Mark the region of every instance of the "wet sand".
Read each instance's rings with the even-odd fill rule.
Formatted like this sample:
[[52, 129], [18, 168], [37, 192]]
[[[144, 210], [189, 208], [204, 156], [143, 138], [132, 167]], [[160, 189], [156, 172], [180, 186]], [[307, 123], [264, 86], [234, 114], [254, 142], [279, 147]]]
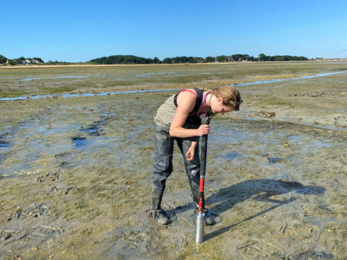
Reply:
[[176, 220], [168, 227], [161, 227], [150, 224], [140, 216], [149, 208], [154, 147], [153, 142], [153, 115], [162, 102], [174, 92], [141, 93], [87, 97], [30, 99], [0, 102], [0, 186], [1, 190], [0, 237], [0, 259], [251, 259], [346, 259], [347, 210], [345, 203], [345, 187], [347, 182], [346, 113], [347, 75], [342, 73], [325, 77], [239, 86], [244, 102], [240, 111], [229, 115], [219, 116], [212, 120], [208, 151], [206, 186], [206, 201], [211, 211], [222, 215], [222, 223], [205, 228], [205, 242], [197, 246], [194, 241], [194, 224], [191, 218], [192, 208], [188, 182], [179, 151], [175, 148], [174, 171], [168, 181], [162, 205]]

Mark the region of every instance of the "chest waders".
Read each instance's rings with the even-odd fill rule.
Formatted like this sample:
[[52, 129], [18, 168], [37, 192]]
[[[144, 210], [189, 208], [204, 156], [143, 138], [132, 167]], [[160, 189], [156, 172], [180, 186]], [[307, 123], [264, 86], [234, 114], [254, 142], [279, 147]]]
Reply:
[[[204, 206], [204, 187], [205, 181], [206, 163], [207, 149], [207, 145], [208, 135], [203, 135], [201, 138], [201, 143], [200, 164], [201, 162], [200, 171], [200, 182], [199, 186], [200, 198], [198, 209], [198, 213], [196, 215], [195, 237], [195, 242], [199, 244], [203, 242], [204, 240], [204, 233], [205, 217], [205, 213], [203, 212]], [[206, 116], [203, 116], [201, 122], [205, 125], [209, 125], [210, 123], [210, 118]]]

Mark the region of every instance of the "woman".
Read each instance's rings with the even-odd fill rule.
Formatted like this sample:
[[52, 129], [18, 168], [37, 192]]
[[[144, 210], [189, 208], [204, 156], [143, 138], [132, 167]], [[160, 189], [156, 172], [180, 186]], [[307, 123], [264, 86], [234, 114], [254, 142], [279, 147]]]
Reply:
[[[199, 147], [198, 142], [200, 136], [205, 135], [209, 133], [209, 125], [201, 125], [201, 116], [207, 116], [214, 117], [218, 112], [222, 114], [233, 111], [237, 111], [242, 102], [240, 93], [237, 89], [231, 86], [225, 86], [214, 90], [194, 89], [185, 89], [167, 99], [165, 103], [159, 108], [154, 118], [155, 124], [155, 156], [154, 171], [152, 187], [151, 217], [160, 225], [167, 225], [169, 222], [169, 218], [161, 208], [161, 203], [165, 187], [166, 181], [172, 171], [172, 160], [174, 141], [175, 139], [183, 156], [186, 170], [192, 193], [194, 203], [197, 209], [199, 202], [199, 186], [200, 172]], [[214, 219], [207, 213], [205, 220], [207, 225], [215, 224]]]

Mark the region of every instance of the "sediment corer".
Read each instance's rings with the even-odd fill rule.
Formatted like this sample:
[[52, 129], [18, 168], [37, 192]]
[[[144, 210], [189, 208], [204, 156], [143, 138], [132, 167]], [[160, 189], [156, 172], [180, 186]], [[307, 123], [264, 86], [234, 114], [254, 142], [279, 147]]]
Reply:
[[[201, 146], [200, 161], [200, 183], [199, 185], [200, 199], [199, 203], [198, 212], [196, 216], [195, 241], [198, 245], [204, 241], [204, 233], [205, 215], [203, 211], [204, 207], [204, 187], [205, 177], [206, 167], [207, 145], [208, 135], [204, 135], [201, 137], [201, 141], [200, 148]], [[210, 123], [210, 118], [206, 116], [203, 116], [201, 122], [205, 125], [209, 125]]]

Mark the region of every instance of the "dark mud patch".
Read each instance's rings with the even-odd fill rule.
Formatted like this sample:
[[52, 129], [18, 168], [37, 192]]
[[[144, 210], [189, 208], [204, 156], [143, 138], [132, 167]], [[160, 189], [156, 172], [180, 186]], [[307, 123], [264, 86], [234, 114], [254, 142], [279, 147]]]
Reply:
[[[68, 152], [63, 152], [65, 153], [62, 153], [54, 155], [54, 156], [56, 159], [60, 159], [73, 156], [73, 154]], [[74, 136], [72, 139], [73, 142], [74, 138]]]
[[58, 165], [58, 167], [63, 168], [61, 169], [65, 169], [74, 168], [76, 166], [73, 162], [63, 161], [64, 162], [60, 162]]
[[72, 137], [71, 139], [73, 143], [75, 146], [75, 148], [84, 148], [88, 146], [89, 144], [89, 143], [86, 138], [87, 137], [82, 137], [76, 136], [78, 137]]
[[85, 132], [86, 132], [91, 136], [100, 136], [105, 134], [101, 132], [105, 131], [102, 128], [102, 126], [106, 125], [107, 121], [113, 117], [107, 117], [102, 120], [94, 122], [92, 125], [80, 131]]
[[10, 146], [9, 142], [4, 141], [0, 141], [0, 148], [6, 148], [10, 147]]
[[294, 258], [298, 260], [315, 259], [319, 260], [322, 259], [338, 259], [337, 257], [332, 254], [328, 252], [321, 251], [321, 252], [314, 251], [310, 251], [308, 252], [302, 253], [298, 255], [298, 256]]
[[283, 159], [280, 158], [267, 158], [267, 159], [270, 164], [274, 163], [279, 162]]
[[[174, 171], [168, 180], [162, 204], [164, 209], [177, 215], [177, 219], [168, 227], [152, 227], [138, 220], [139, 213], [149, 209], [154, 155], [153, 144], [153, 113], [166, 97], [163, 93], [151, 94], [147, 93], [135, 98], [130, 95], [85, 98], [29, 101], [33, 107], [48, 106], [55, 109], [44, 109], [36, 118], [31, 128], [21, 131], [11, 139], [9, 134], [0, 140], [11, 143], [10, 149], [0, 149], [0, 154], [9, 157], [0, 166], [0, 171], [14, 172], [18, 168], [22, 169], [20, 177], [14, 173], [14, 177], [1, 179], [1, 200], [0, 253], [9, 258], [48, 259], [51, 254], [58, 259], [105, 259], [109, 258], [128, 259], [256, 259], [296, 258], [306, 252], [326, 252], [342, 259], [346, 257], [344, 239], [347, 230], [344, 188], [346, 184], [346, 132], [290, 123], [264, 120], [248, 120], [216, 117], [212, 121], [208, 149], [205, 194], [207, 208], [223, 217], [223, 221], [214, 227], [206, 227], [206, 240], [198, 249], [194, 242], [194, 226], [190, 220], [193, 206], [181, 154], [176, 145], [173, 158]], [[88, 142], [77, 150], [75, 141]], [[49, 206], [46, 214], [39, 208], [40, 204]], [[267, 158], [279, 158], [284, 159], [270, 164]], [[14, 215], [17, 211], [22, 215], [18, 220]], [[31, 156], [30, 148], [35, 150], [35, 156]], [[50, 103], [55, 101], [60, 106], [55, 106]], [[52, 127], [47, 131], [47, 124]]]

